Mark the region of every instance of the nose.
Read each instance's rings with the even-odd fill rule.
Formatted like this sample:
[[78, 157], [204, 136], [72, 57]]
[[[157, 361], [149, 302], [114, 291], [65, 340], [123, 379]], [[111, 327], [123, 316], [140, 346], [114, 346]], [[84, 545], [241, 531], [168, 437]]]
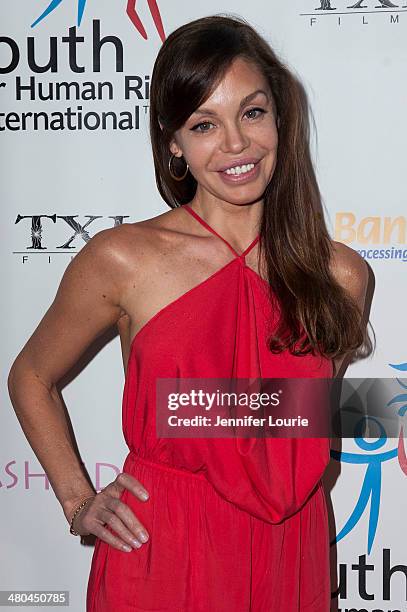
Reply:
[[248, 147], [250, 143], [249, 139], [240, 126], [233, 122], [229, 124], [225, 124], [222, 141], [221, 148], [223, 152], [239, 152], [244, 149]]

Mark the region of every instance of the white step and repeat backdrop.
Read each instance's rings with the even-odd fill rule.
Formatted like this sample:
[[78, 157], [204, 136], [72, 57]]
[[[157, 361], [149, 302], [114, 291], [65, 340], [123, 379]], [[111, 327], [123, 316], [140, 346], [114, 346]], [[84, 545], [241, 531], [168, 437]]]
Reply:
[[[305, 85], [315, 120], [312, 147], [331, 236], [363, 254], [377, 278], [371, 320], [378, 338], [375, 355], [348, 368], [347, 377], [402, 377], [407, 370], [406, 312], [407, 282], [405, 147], [407, 140], [407, 5], [380, 0], [348, 3], [343, 0], [252, 1], [206, 0], [205, 4], [180, 0], [132, 1], [143, 26], [126, 10], [128, 2], [100, 0], [16, 0], [0, 3], [0, 152], [2, 331], [2, 406], [0, 458], [1, 549], [0, 589], [69, 590], [71, 610], [85, 610], [85, 593], [92, 551], [69, 534], [66, 520], [40, 465], [22, 433], [9, 400], [6, 383], [9, 367], [52, 301], [65, 267], [92, 235], [115, 224], [150, 218], [168, 209], [156, 190], [148, 132], [149, 86], [153, 63], [164, 37], [186, 21], [221, 12], [242, 15], [265, 36]], [[407, 611], [407, 471], [403, 462], [403, 445], [394, 439], [371, 441], [345, 439], [340, 456], [333, 455], [326, 481], [331, 504], [331, 522], [336, 545], [332, 546], [333, 585], [332, 610]], [[112, 334], [66, 382], [63, 392], [83, 461], [98, 491], [115, 478], [127, 453], [121, 431], [121, 396], [124, 378], [119, 337]], [[406, 396], [400, 383], [400, 399], [388, 409], [404, 414]]]

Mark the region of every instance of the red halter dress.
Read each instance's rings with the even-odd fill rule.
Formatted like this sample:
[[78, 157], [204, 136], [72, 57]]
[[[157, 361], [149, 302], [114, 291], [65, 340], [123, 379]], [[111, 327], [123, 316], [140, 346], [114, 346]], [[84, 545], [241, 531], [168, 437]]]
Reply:
[[149, 540], [138, 549], [127, 552], [118, 550], [97, 538], [91, 564], [87, 593], [87, 612], [328, 612], [330, 607], [329, 539], [327, 510], [321, 478], [330, 460], [330, 438], [161, 438], [156, 436], [155, 410], [156, 378], [333, 377], [332, 361], [315, 355], [295, 357], [287, 351], [277, 355], [270, 352], [266, 345], [267, 321], [278, 306], [270, 300], [268, 283], [247, 264], [245, 257], [258, 242], [259, 235], [240, 255], [188, 205], [182, 205], [196, 220], [228, 245], [234, 257], [217, 271], [158, 311], [138, 332], [132, 340], [123, 393], [122, 416], [123, 432], [129, 451], [122, 469], [139, 480], [150, 494], [145, 503], [126, 490], [120, 496], [149, 532]]

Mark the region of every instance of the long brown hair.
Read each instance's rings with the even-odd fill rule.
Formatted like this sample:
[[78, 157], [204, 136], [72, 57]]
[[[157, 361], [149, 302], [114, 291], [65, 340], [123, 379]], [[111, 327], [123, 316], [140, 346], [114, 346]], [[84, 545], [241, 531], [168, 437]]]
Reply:
[[[333, 249], [324, 218], [320, 195], [309, 151], [309, 127], [306, 97], [300, 82], [278, 58], [267, 42], [242, 17], [215, 15], [194, 20], [173, 31], [164, 42], [157, 56], [153, 69], [150, 93], [150, 133], [157, 186], [164, 201], [172, 208], [190, 202], [196, 193], [197, 182], [189, 171], [183, 181], [175, 181], [169, 172], [170, 144], [174, 134], [209, 96], [235, 59], [243, 58], [255, 65], [264, 76], [274, 97], [275, 109], [279, 119], [277, 162], [273, 176], [263, 195], [264, 206], [260, 229], [260, 251], [264, 254], [271, 297], [279, 300], [279, 323], [267, 340], [269, 349], [276, 354], [287, 349], [296, 356], [316, 352], [331, 359], [366, 345], [367, 351], [360, 351], [361, 355], [370, 353], [372, 345], [365, 329], [361, 324], [359, 307], [332, 276], [329, 267]], [[185, 172], [185, 162], [177, 169], [178, 158], [174, 158], [172, 169], [178, 176]]]

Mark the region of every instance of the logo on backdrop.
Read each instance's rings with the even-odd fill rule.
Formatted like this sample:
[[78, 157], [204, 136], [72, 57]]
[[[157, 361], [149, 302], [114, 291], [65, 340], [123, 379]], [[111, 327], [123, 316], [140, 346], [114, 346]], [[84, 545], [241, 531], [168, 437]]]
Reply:
[[[404, 437], [403, 426], [401, 426], [397, 447], [385, 452], [377, 453], [372, 452], [386, 445], [387, 438], [385, 430], [381, 423], [372, 416], [360, 418], [356, 425], [354, 440], [356, 444], [364, 453], [354, 453], [331, 450], [331, 456], [335, 459], [342, 462], [355, 465], [367, 464], [367, 468], [359, 497], [354, 508], [347, 521], [331, 543], [332, 544], [341, 540], [355, 527], [362, 516], [370, 499], [370, 510], [369, 514], [367, 550], [370, 555], [378, 524], [381, 494], [382, 464], [397, 457], [399, 465], [403, 473], [407, 476], [407, 458], [404, 443]], [[403, 403], [396, 413], [403, 418], [407, 411], [407, 392], [403, 391], [388, 402], [387, 406], [392, 407], [396, 404]], [[377, 425], [380, 431], [380, 437], [375, 441], [368, 441], [362, 435], [368, 420]], [[407, 362], [398, 364], [389, 364], [392, 368], [402, 372], [407, 372]], [[397, 382], [403, 390], [407, 390], [407, 385], [397, 378]]]
[[[0, 76], [5, 75], [8, 80], [0, 83], [2, 97], [5, 89], [6, 112], [0, 112], [0, 131], [16, 132], [111, 131], [131, 132], [147, 128], [150, 86], [150, 75], [145, 73], [143, 54], [140, 58], [140, 67], [132, 58], [130, 75], [126, 73], [125, 65], [126, 55], [125, 42], [120, 34], [102, 33], [105, 25], [98, 19], [93, 19], [90, 33], [81, 36], [77, 30], [87, 15], [87, 0], [44, 0], [43, 10], [30, 26], [38, 36], [29, 36], [21, 40], [6, 36], [0, 36], [2, 59], [0, 66]], [[43, 56], [38, 50], [38, 40], [44, 36], [44, 29], [40, 26], [46, 20], [59, 24], [57, 12], [63, 2], [76, 11], [77, 25], [68, 25], [67, 35], [49, 37], [49, 50], [45, 64]], [[123, 0], [123, 8], [138, 34], [145, 40], [149, 37], [138, 13], [137, 0]], [[148, 5], [154, 25], [162, 42], [166, 39], [160, 11], [156, 0], [144, 0]], [[91, 77], [85, 80], [76, 76], [89, 72]], [[105, 78], [101, 78], [105, 66], [109, 61], [109, 67]], [[26, 107], [34, 101], [34, 107]]]
[[351, 211], [341, 211], [336, 213], [334, 227], [334, 239], [340, 242], [351, 245], [361, 256], [368, 260], [395, 261], [407, 262], [407, 219], [404, 215], [392, 216], [371, 215], [363, 217], [358, 217]]
[[[318, 7], [314, 10], [336, 10], [336, 7], [332, 6], [331, 0], [320, 0], [320, 7]], [[373, 8], [389, 8], [398, 7], [399, 5], [394, 4], [389, 0], [377, 0], [381, 3]], [[362, 3], [365, 0], [360, 0], [354, 4], [346, 7], [350, 9], [369, 8], [368, 5]]]
[[316, 18], [320, 15], [327, 16], [336, 16], [337, 23], [341, 26], [344, 19], [360, 16], [364, 25], [369, 24], [369, 16], [375, 13], [382, 16], [388, 13], [389, 15], [388, 19], [391, 24], [400, 23], [399, 13], [404, 13], [407, 7], [407, 3], [401, 4], [397, 4], [390, 0], [360, 0], [355, 3], [349, 4], [343, 0], [317, 0], [307, 2], [309, 9], [305, 12], [301, 12], [300, 15], [311, 17], [309, 25], [314, 26], [317, 22]]
[[[130, 20], [142, 37], [146, 40], [148, 39], [146, 31], [136, 10], [137, 0], [127, 0], [126, 12]], [[165, 40], [165, 34], [159, 8], [156, 0], [147, 0], [148, 6], [156, 28], [163, 43]], [[51, 1], [40, 16], [30, 26], [34, 27], [44, 19], [58, 7], [64, 0], [51, 0]], [[80, 26], [84, 13], [87, 0], [77, 0], [77, 25]]]
[[[14, 253], [24, 254], [35, 253], [48, 253], [50, 249], [64, 249], [60, 251], [51, 250], [52, 253], [69, 252], [79, 250], [82, 245], [90, 240], [91, 236], [89, 226], [97, 220], [105, 218], [110, 221], [103, 223], [102, 227], [94, 228], [95, 233], [108, 226], [115, 227], [124, 223], [130, 215], [114, 215], [106, 217], [102, 215], [83, 215], [88, 219], [85, 223], [79, 219], [79, 215], [58, 215], [54, 214], [50, 215], [22, 215], [18, 214], [14, 224], [21, 224], [27, 228], [30, 233], [25, 247], [26, 251], [14, 251]], [[56, 244], [57, 237], [50, 245], [48, 240], [47, 247], [43, 243], [43, 233], [45, 229], [48, 236], [52, 233], [52, 228], [57, 224], [57, 229], [61, 228], [61, 231], [55, 232], [60, 236], [64, 233], [62, 228], [70, 228], [70, 234], [63, 237], [63, 244]]]

